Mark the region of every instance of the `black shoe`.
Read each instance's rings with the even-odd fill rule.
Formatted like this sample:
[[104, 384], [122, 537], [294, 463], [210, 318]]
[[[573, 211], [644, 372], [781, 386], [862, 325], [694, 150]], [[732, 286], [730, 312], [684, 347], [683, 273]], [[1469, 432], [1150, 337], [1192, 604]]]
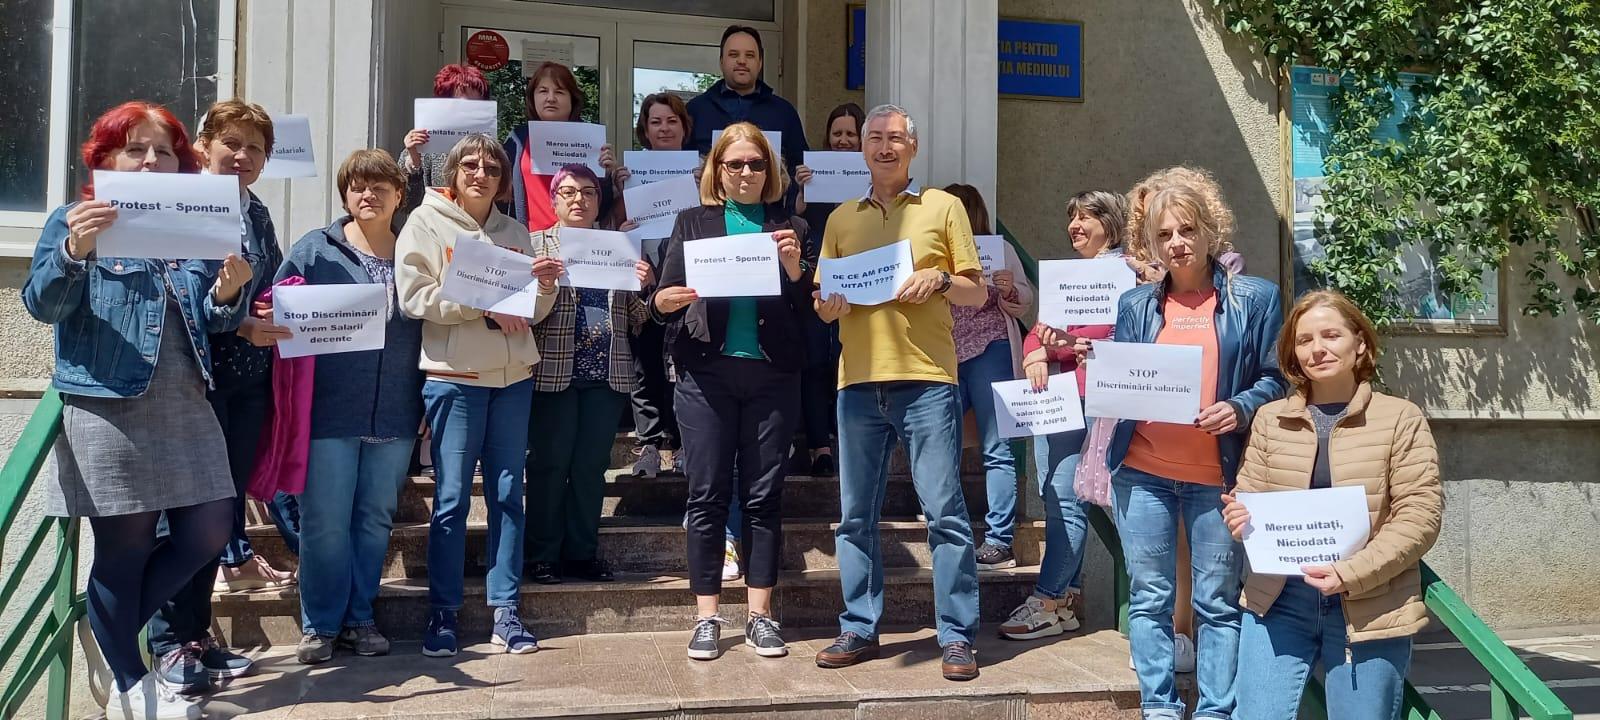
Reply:
[[548, 585], [560, 584], [562, 580], [554, 563], [542, 562], [534, 564], [528, 577], [537, 584]]
[[715, 660], [722, 654], [720, 643], [721, 626], [728, 622], [719, 616], [714, 616], [707, 618], [698, 618], [687, 651], [688, 658], [699, 660]]
[[852, 632], [844, 632], [831, 645], [817, 653], [815, 661], [818, 667], [834, 669], [848, 667], [877, 656], [879, 649], [879, 642], [875, 639], [864, 638]]
[[811, 475], [815, 477], [830, 477], [836, 474], [836, 466], [835, 461], [831, 453], [828, 453], [819, 455], [813, 459], [811, 467]]
[[1011, 548], [1006, 546], [989, 543], [984, 543], [976, 552], [977, 568], [984, 570], [993, 570], [1015, 568], [1017, 563]]
[[568, 577], [576, 578], [590, 582], [609, 582], [614, 581], [615, 577], [607, 562], [599, 558], [585, 561], [570, 561], [564, 564], [564, 574]]

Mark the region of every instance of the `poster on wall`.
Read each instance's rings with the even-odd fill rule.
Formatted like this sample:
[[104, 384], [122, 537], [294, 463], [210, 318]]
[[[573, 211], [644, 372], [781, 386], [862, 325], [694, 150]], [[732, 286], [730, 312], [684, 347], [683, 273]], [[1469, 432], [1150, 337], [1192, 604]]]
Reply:
[[[1325, 160], [1330, 151], [1335, 120], [1331, 97], [1342, 82], [1340, 75], [1323, 67], [1295, 66], [1291, 69], [1291, 125], [1293, 236], [1289, 250], [1292, 263], [1291, 289], [1296, 296], [1319, 286], [1310, 266], [1327, 256], [1316, 230], [1318, 222], [1328, 223], [1321, 210], [1325, 173]], [[1479, 280], [1483, 298], [1475, 301], [1443, 291], [1435, 257], [1425, 245], [1417, 244], [1399, 250], [1401, 271], [1397, 286], [1399, 305], [1413, 322], [1495, 326], [1499, 324], [1500, 274], [1490, 271]], [[1401, 123], [1417, 102], [1410, 88], [1428, 77], [1417, 73], [1399, 73], [1399, 87], [1392, 90], [1394, 109], [1374, 133], [1378, 138], [1404, 142]]]

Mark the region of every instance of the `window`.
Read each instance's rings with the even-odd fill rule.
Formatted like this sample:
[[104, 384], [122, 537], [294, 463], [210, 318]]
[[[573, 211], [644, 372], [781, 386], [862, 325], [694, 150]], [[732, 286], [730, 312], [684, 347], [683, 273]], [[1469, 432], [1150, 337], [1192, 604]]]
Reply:
[[141, 99], [165, 105], [192, 130], [221, 87], [232, 88], [233, 41], [222, 39], [223, 19], [234, 23], [236, 0], [0, 0], [0, 45], [8, 51], [0, 57], [0, 255], [29, 255], [48, 212], [75, 197], [90, 173], [78, 160], [78, 149], [94, 120], [106, 110], [128, 100]]

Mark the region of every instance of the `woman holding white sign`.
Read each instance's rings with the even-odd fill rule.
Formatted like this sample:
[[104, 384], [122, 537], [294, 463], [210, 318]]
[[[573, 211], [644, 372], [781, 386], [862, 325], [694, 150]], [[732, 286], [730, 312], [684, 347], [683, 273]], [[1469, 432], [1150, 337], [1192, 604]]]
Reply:
[[338, 169], [335, 188], [346, 213], [325, 228], [312, 231], [296, 242], [274, 280], [279, 284], [298, 276], [307, 285], [382, 285], [388, 299], [383, 349], [321, 355], [315, 360], [308, 460], [302, 508], [300, 583], [302, 637], [296, 653], [300, 663], [313, 664], [330, 660], [337, 645], [363, 656], [388, 654], [390, 643], [376, 628], [373, 608], [400, 491], [423, 414], [422, 395], [424, 377], [415, 360], [420, 354], [422, 322], [401, 313], [395, 287], [396, 215], [406, 192], [407, 175], [383, 149], [356, 150]]
[[[94, 198], [94, 187], [84, 187], [83, 201], [59, 207], [45, 222], [22, 293], [23, 304], [34, 319], [54, 326], [56, 352], [52, 383], [63, 403], [61, 431], [55, 443], [56, 473], [44, 480], [48, 515], [87, 518], [97, 543], [87, 582], [87, 618], [113, 679], [105, 709], [108, 719], [198, 718], [200, 708], [166, 688], [145, 666], [139, 646], [139, 632], [158, 607], [190, 584], [198, 570], [212, 565], [231, 534], [234, 494], [222, 430], [205, 396], [212, 379], [208, 334], [236, 327], [246, 305], [243, 290], [252, 278], [251, 266], [237, 254], [219, 262], [97, 256], [97, 239], [118, 221], [118, 208]], [[115, 107], [96, 120], [81, 151], [85, 167], [126, 173], [194, 173], [200, 169], [182, 124], [164, 107], [137, 101]], [[170, 541], [158, 542], [157, 524], [165, 512]]]
[[[1080, 576], [1088, 528], [1085, 502], [1076, 492], [1075, 479], [1090, 428], [1034, 438], [1036, 472], [1045, 510], [1046, 544], [1037, 584], [1032, 594], [1001, 625], [998, 632], [1006, 639], [1024, 640], [1057, 635], [1077, 629], [1081, 625], [1074, 609], [1081, 597]], [[1106, 191], [1085, 191], [1067, 201], [1068, 236], [1080, 258], [1122, 257], [1128, 207], [1124, 196]], [[1025, 374], [1037, 391], [1047, 388], [1049, 376], [1057, 372], [1073, 372], [1081, 399], [1086, 387], [1086, 368], [1078, 362], [1077, 345], [1112, 336], [1113, 325], [1083, 325], [1055, 328], [1041, 322], [1035, 325], [1023, 342]], [[1085, 418], [1091, 428], [1097, 419]]]
[[[786, 656], [787, 647], [771, 614], [771, 596], [777, 581], [781, 543], [781, 503], [785, 465], [799, 411], [799, 382], [805, 351], [801, 312], [810, 299], [814, 266], [801, 255], [807, 225], [782, 207], [786, 180], [775, 153], [759, 129], [747, 122], [730, 125], [713, 147], [701, 176], [701, 207], [680, 213], [669, 243], [660, 287], [652, 297], [653, 317], [667, 325], [667, 346], [680, 373], [675, 402], [683, 435], [683, 457], [689, 484], [687, 523], [691, 591], [696, 595], [698, 615], [688, 650], [689, 658], [711, 660], [721, 654], [719, 605], [725, 550], [724, 532], [732, 496], [737, 495], [743, 509], [742, 546], [745, 552], [748, 615], [744, 640], [759, 656]], [[685, 245], [705, 239], [757, 232], [770, 234], [777, 247], [780, 294], [766, 297], [700, 298], [694, 288], [686, 287]]]
[[[581, 122], [588, 100], [569, 67], [559, 63], [547, 61], [540, 64], [526, 80], [526, 107], [529, 123], [520, 125], [510, 132], [504, 142], [504, 151], [510, 159], [509, 182], [513, 217], [533, 231], [547, 229], [557, 224], [558, 219], [548, 200], [553, 187], [554, 174], [536, 172], [531, 155], [531, 122]], [[602, 183], [600, 204], [602, 212], [610, 212], [614, 196], [610, 182]], [[614, 163], [613, 152], [609, 143], [601, 147], [600, 163], [609, 176]]]
[[[527, 560], [532, 566], [530, 579], [540, 584], [559, 584], [563, 575], [589, 581], [613, 581], [611, 567], [599, 556], [599, 529], [607, 468], [618, 422], [637, 383], [630, 340], [649, 316], [640, 292], [564, 286], [558, 289], [552, 311], [532, 328], [541, 351], [541, 360], [534, 368], [534, 391], [529, 424], [526, 511], [531, 524], [527, 533]], [[594, 229], [600, 212], [600, 180], [587, 166], [574, 165], [561, 168], [554, 176], [550, 201], [558, 219], [556, 227], [532, 233], [533, 252], [537, 258], [561, 258], [562, 232]], [[633, 268], [641, 288], [647, 292], [655, 279], [650, 265], [639, 259]]]
[[[421, 148], [429, 143], [430, 135], [427, 128], [415, 128], [406, 133], [400, 166], [407, 175], [404, 202], [401, 213], [402, 217], [421, 205], [427, 187], [448, 186], [450, 180], [444, 171], [447, 152], [424, 153]], [[489, 95], [488, 81], [479, 69], [468, 63], [444, 65], [435, 75], [433, 85], [433, 97], [445, 99], [486, 100]]]
[[[1022, 373], [1023, 336], [1018, 321], [1033, 304], [1034, 290], [1009, 243], [1003, 243], [1004, 262], [984, 284], [988, 299], [979, 307], [952, 305], [951, 311], [958, 364], [958, 391], [963, 415], [971, 411], [983, 457], [988, 504], [985, 519], [985, 533], [975, 555], [979, 568], [992, 570], [1016, 567], [1016, 560], [1012, 550], [1017, 492], [1016, 464], [1009, 439], [1002, 437], [994, 410], [994, 397], [991, 387], [993, 382], [1012, 380]], [[982, 194], [972, 185], [954, 184], [943, 188], [963, 202], [975, 235], [992, 235], [989, 216]]]
[[[1195, 718], [1228, 718], [1234, 708], [1240, 615], [1236, 602], [1242, 558], [1221, 517], [1223, 487], [1232, 486], [1249, 426], [1257, 408], [1283, 395], [1286, 387], [1273, 350], [1283, 315], [1277, 286], [1258, 278], [1230, 274], [1214, 258], [1231, 249], [1232, 213], [1211, 186], [1175, 183], [1153, 194], [1140, 217], [1130, 220], [1129, 237], [1145, 246], [1167, 271], [1162, 281], [1140, 286], [1120, 296], [1115, 333], [1118, 343], [1149, 343], [1200, 347], [1200, 407], [1192, 424], [1119, 420], [1107, 450], [1107, 467], [1113, 469], [1112, 497], [1131, 582], [1129, 637], [1146, 719], [1182, 718], [1184, 707], [1175, 688], [1173, 611], [1177, 568], [1174, 547], [1181, 524], [1189, 542], [1193, 578], [1192, 603], [1198, 624], [1197, 680], [1200, 692]], [[1159, 384], [1137, 375], [1130, 383]], [[1086, 393], [1092, 399], [1098, 386], [1091, 380]]]
[[541, 358], [529, 325], [542, 321], [554, 305], [557, 279], [562, 270], [559, 260], [541, 257], [530, 265], [539, 287], [529, 316], [487, 311], [444, 299], [443, 289], [458, 242], [485, 242], [531, 256], [533, 250], [525, 227], [496, 208], [508, 188], [505, 176], [510, 164], [501, 146], [485, 135], [469, 135], [457, 144], [446, 159], [450, 188], [429, 190], [421, 206], [412, 213], [396, 241], [396, 285], [405, 315], [423, 320], [420, 368], [428, 374], [422, 392], [435, 466], [436, 494], [428, 547], [430, 613], [423, 641], [423, 655], [454, 656], [458, 650], [456, 615], [463, 602], [466, 529], [475, 471], [480, 463], [489, 515], [487, 602], [494, 610], [493, 643], [514, 654], [537, 651], [534, 635], [523, 626], [518, 613], [524, 542], [523, 478], [533, 386], [532, 368]]
[[[1367, 544], [1343, 561], [1302, 565], [1303, 577], [1249, 573], [1240, 601], [1244, 609], [1238, 662], [1252, 670], [1252, 679], [1239, 684], [1236, 720], [1259, 720], [1294, 717], [1309, 674], [1321, 663], [1329, 719], [1399, 719], [1414, 635], [1429, 623], [1422, 595], [1420, 561], [1440, 534], [1443, 500], [1435, 442], [1421, 409], [1411, 402], [1375, 391], [1369, 383], [1376, 373], [1378, 337], [1373, 325], [1349, 299], [1335, 291], [1315, 291], [1302, 296], [1291, 312], [1278, 342], [1279, 363], [1296, 390], [1288, 398], [1267, 404], [1257, 413], [1235, 491], [1248, 493], [1353, 487], [1363, 489], [1371, 529]], [[1224, 496], [1226, 521], [1235, 540], [1257, 530], [1249, 511], [1231, 496]]]

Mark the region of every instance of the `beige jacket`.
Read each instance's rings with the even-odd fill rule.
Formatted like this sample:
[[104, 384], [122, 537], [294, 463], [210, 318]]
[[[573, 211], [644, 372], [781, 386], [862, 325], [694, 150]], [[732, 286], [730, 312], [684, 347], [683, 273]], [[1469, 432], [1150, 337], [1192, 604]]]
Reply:
[[[531, 367], [541, 359], [532, 332], [508, 335], [489, 327], [481, 310], [443, 299], [440, 294], [458, 236], [463, 235], [531, 255], [532, 247], [527, 228], [495, 209], [483, 227], [438, 189], [428, 188], [421, 205], [410, 214], [396, 241], [396, 285], [402, 308], [407, 316], [424, 320], [419, 367], [432, 378], [469, 385], [503, 388], [531, 377]], [[530, 324], [544, 320], [555, 303], [556, 293], [538, 295]]]
[[[1420, 560], [1436, 541], [1442, 524], [1443, 498], [1435, 443], [1421, 410], [1412, 402], [1375, 392], [1363, 382], [1330, 437], [1330, 467], [1334, 486], [1364, 486], [1372, 531], [1368, 544], [1348, 559], [1333, 565], [1344, 585], [1343, 605], [1349, 643], [1414, 635], [1427, 624], [1427, 613], [1421, 598]], [[1256, 415], [1238, 479], [1238, 492], [1262, 492], [1308, 489], [1317, 451], [1317, 436], [1302, 392], [1265, 405]], [[1246, 579], [1241, 604], [1258, 615], [1265, 614], [1281, 593], [1285, 577], [1250, 573]]]

